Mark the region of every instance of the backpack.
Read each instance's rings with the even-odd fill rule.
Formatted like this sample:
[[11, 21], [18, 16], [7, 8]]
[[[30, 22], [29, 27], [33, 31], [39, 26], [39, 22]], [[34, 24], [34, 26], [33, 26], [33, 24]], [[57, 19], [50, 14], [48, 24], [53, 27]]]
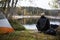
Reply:
[[56, 35], [56, 31], [52, 28], [48, 29], [45, 33], [51, 35]]

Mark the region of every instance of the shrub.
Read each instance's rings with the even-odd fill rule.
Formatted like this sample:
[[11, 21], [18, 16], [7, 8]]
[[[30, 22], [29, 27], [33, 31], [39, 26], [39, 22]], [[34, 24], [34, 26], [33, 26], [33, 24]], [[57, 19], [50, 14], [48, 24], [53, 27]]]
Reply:
[[16, 20], [10, 19], [9, 21], [12, 27], [16, 30], [21, 31], [21, 30], [25, 30], [25, 27], [20, 24], [18, 20]]

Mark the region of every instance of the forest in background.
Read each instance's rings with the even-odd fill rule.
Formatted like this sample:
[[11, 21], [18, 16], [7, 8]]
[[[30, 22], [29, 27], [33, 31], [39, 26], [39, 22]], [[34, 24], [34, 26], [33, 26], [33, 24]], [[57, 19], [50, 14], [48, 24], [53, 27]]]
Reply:
[[[18, 14], [18, 15], [37, 15], [37, 16], [41, 15], [41, 13], [43, 13], [44, 12], [45, 14], [49, 16], [60, 16], [60, 10], [57, 9], [57, 10], [54, 9], [54, 10], [47, 10], [47, 9], [38, 8], [38, 7], [16, 7], [16, 8], [14, 8], [13, 10], [15, 10], [14, 14]], [[12, 9], [11, 10], [12, 10]]]

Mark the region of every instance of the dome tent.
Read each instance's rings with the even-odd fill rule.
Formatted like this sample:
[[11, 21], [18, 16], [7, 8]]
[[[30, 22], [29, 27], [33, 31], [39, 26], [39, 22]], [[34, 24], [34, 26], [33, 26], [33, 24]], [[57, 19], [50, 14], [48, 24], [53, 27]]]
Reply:
[[11, 26], [7, 19], [4, 15], [5, 14], [0, 13], [0, 34], [9, 33], [13, 32], [14, 30]]

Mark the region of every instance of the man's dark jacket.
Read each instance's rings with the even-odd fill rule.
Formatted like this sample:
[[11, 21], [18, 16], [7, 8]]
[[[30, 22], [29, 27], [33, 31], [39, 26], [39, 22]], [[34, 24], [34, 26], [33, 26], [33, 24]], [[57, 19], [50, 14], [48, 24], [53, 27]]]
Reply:
[[36, 28], [37, 26], [38, 31], [45, 31], [49, 29], [50, 28], [50, 24], [49, 19], [44, 16], [41, 16], [37, 23]]

